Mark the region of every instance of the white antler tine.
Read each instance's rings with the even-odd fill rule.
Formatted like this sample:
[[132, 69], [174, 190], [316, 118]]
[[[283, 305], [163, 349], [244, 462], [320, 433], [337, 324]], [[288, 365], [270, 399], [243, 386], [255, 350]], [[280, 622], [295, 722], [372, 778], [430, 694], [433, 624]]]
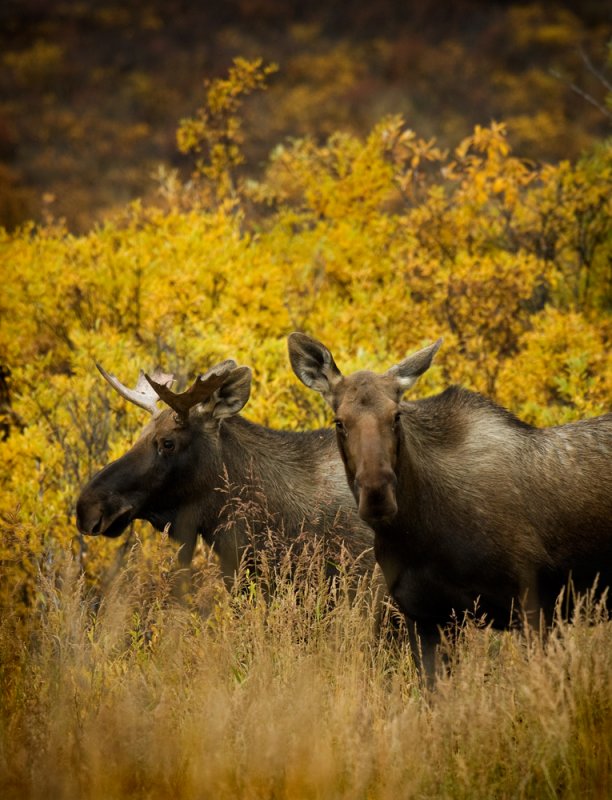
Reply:
[[156, 414], [158, 410], [157, 403], [159, 396], [147, 382], [142, 371], [142, 369], [135, 389], [130, 389], [124, 385], [113, 375], [105, 370], [100, 364], [96, 362], [96, 367], [105, 379], [120, 396], [132, 403], [146, 410], [152, 414]]

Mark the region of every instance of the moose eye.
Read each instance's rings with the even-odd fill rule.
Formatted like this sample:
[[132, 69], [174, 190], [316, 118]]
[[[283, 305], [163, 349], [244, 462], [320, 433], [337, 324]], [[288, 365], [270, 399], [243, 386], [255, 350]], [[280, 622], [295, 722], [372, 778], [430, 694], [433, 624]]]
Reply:
[[171, 439], [163, 439], [161, 442], [161, 449], [167, 452], [170, 452], [174, 450], [175, 446], [175, 442]]
[[334, 422], [337, 431], [342, 434], [346, 436], [346, 429], [343, 422], [339, 419], [335, 419]]
[[400, 425], [401, 419], [401, 412], [398, 411], [394, 416], [392, 426], [395, 431]]

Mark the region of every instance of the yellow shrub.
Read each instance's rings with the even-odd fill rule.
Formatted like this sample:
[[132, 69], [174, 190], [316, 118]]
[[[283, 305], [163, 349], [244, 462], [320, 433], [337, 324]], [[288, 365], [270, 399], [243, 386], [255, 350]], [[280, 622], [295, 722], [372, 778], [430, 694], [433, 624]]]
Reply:
[[[3, 414], [11, 434], [1, 443], [0, 516], [29, 554], [14, 574], [26, 589], [51, 548], [71, 544], [92, 579], [99, 580], [104, 559], [117, 545], [99, 542], [91, 549], [77, 534], [72, 510], [80, 487], [97, 468], [124, 452], [144, 422], [142, 413], [112, 394], [93, 369], [97, 360], [127, 383], [135, 381], [140, 368], [160, 367], [175, 374], [180, 388], [217, 361], [231, 357], [254, 368], [254, 388], [245, 415], [259, 422], [278, 427], [312, 427], [329, 423], [329, 412], [315, 395], [304, 392], [289, 369], [285, 338], [290, 331], [303, 328], [328, 343], [345, 371], [363, 367], [383, 370], [423, 344], [444, 335], [446, 341], [434, 367], [414, 389], [417, 397], [456, 381], [493, 395], [532, 422], [550, 423], [605, 411], [612, 386], [608, 322], [610, 237], [606, 224], [612, 185], [609, 153], [604, 149], [577, 165], [541, 168], [513, 158], [502, 126], [478, 128], [449, 156], [403, 127], [396, 117], [378, 124], [365, 141], [339, 133], [320, 146], [304, 140], [274, 154], [265, 181], [249, 187], [243, 202], [237, 197], [210, 210], [161, 210], [132, 204], [113, 222], [77, 238], [58, 225], [0, 235], [0, 259], [5, 282], [0, 303], [0, 364], [9, 372], [10, 414]], [[263, 200], [266, 213], [249, 211]]]
[[519, 354], [506, 362], [499, 377], [498, 399], [530, 422], [543, 425], [558, 424], [609, 411], [612, 394], [612, 353], [610, 347], [611, 326], [609, 320], [595, 324], [577, 312], [564, 312], [550, 307], [532, 318], [532, 328], [522, 336]]

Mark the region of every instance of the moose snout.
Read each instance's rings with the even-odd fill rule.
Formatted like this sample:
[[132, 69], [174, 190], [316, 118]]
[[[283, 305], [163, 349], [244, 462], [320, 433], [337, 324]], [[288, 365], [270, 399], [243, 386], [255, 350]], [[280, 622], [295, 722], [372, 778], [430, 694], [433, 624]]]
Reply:
[[357, 475], [355, 481], [355, 491], [357, 496], [359, 516], [366, 522], [380, 521], [394, 517], [398, 511], [396, 495], [397, 478], [391, 470], [386, 470], [374, 476]]
[[93, 500], [85, 495], [81, 496], [77, 502], [76, 511], [77, 529], [84, 535], [91, 535], [96, 536], [101, 534], [111, 537], [116, 537], [123, 531], [131, 518], [133, 509], [131, 504], [117, 500], [113, 502], [97, 500]]
[[85, 535], [99, 535], [103, 529], [103, 525], [104, 515], [102, 506], [98, 503], [88, 504], [79, 499], [76, 509], [76, 521], [79, 532]]

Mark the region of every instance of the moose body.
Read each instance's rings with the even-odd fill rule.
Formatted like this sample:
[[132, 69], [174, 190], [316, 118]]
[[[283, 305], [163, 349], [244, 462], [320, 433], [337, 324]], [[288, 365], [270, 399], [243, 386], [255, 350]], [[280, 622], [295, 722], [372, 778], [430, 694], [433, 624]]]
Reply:
[[542, 430], [527, 424], [479, 394], [455, 387], [426, 399], [403, 403], [402, 395], [429, 366], [440, 342], [414, 354], [382, 375], [364, 371], [343, 377], [326, 346], [303, 334], [291, 334], [289, 347], [292, 364], [300, 380], [323, 395], [336, 414], [337, 439], [349, 484], [362, 517], [375, 531], [375, 557], [383, 572], [388, 589], [407, 619], [418, 627], [426, 670], [431, 664], [439, 627], [466, 612], [477, 612], [498, 628], [509, 625], [514, 611], [523, 611], [537, 625], [541, 610], [550, 620], [557, 596], [570, 578], [577, 591], [591, 588], [596, 578], [601, 589], [612, 585], [612, 414]]
[[[189, 391], [177, 396], [167, 388], [172, 376], [157, 375], [157, 380], [141, 377], [139, 391], [127, 389], [112, 376], [102, 373], [124, 397], [148, 409], [154, 415], [130, 451], [98, 472], [84, 488], [77, 501], [77, 526], [83, 534], [118, 537], [134, 518], [147, 520], [159, 531], [169, 527], [170, 536], [180, 542], [179, 560], [182, 565], [190, 564], [198, 534], [216, 551], [225, 580], [231, 583], [248, 548], [254, 546], [254, 538], [273, 530], [276, 541], [287, 547], [296, 544], [300, 537], [320, 536], [331, 560], [339, 554], [338, 546], [343, 543], [354, 558], [369, 550], [359, 562], [364, 572], [375, 566], [371, 553], [373, 533], [357, 516], [332, 431], [294, 432], [273, 430], [248, 421], [237, 415], [249, 397], [251, 371], [228, 360], [199, 379]], [[160, 411], [156, 404], [160, 399], [171, 406]]]

